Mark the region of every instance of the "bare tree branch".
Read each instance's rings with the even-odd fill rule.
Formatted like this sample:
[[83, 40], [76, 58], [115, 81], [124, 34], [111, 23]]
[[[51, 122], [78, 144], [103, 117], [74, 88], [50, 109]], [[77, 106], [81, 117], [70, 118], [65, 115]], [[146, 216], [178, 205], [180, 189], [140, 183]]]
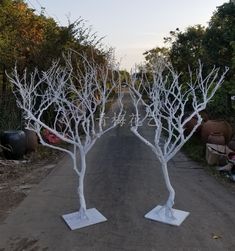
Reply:
[[[129, 87], [131, 97], [134, 105], [135, 113], [132, 122], [131, 131], [147, 145], [151, 148], [161, 163], [166, 184], [170, 195], [166, 203], [166, 207], [171, 211], [174, 201], [175, 193], [170, 183], [167, 167], [168, 161], [174, 157], [177, 152], [181, 149], [184, 144], [193, 134], [202, 122], [200, 112], [205, 109], [208, 102], [210, 102], [216, 92], [222, 83], [228, 70], [227, 67], [221, 75], [219, 69], [214, 67], [206, 77], [203, 77], [203, 65], [199, 61], [199, 67], [195, 76], [189, 69], [190, 81], [185, 85], [180, 84], [180, 76], [167, 61], [161, 60], [156, 63], [150, 82], [146, 76], [142, 75], [141, 79], [137, 79], [134, 74]], [[155, 135], [152, 142], [144, 137], [138, 130], [140, 126], [144, 125], [147, 120], [151, 120], [151, 126], [155, 126]], [[185, 126], [193, 117], [197, 117], [197, 122], [192, 131], [188, 134], [185, 133]], [[192, 113], [185, 119], [186, 108], [189, 104], [192, 109]]]
[[[49, 147], [68, 153], [73, 161], [73, 167], [79, 178], [79, 184], [78, 191], [80, 199], [80, 208], [79, 212], [81, 217], [86, 217], [86, 205], [84, 195], [83, 181], [86, 169], [86, 155], [94, 145], [98, 138], [122, 122], [124, 115], [122, 101], [122, 94], [118, 92], [117, 98], [110, 97], [119, 91], [120, 80], [113, 77], [113, 70], [106, 67], [97, 65], [95, 61], [73, 51], [65, 57], [64, 55], [65, 66], [61, 66], [59, 61], [55, 62], [46, 72], [38, 72], [37, 68], [33, 73], [27, 74], [26, 70], [21, 78], [16, 67], [11, 75], [8, 75], [9, 79], [14, 85], [14, 93], [17, 99], [17, 104], [23, 111], [27, 129], [35, 131], [38, 135], [42, 144]], [[51, 144], [45, 140], [42, 134], [42, 129], [46, 129], [64, 142], [72, 146], [71, 148], [64, 145], [55, 145]], [[112, 99], [118, 103], [118, 109], [105, 122], [105, 115], [108, 103]], [[45, 117], [51, 111], [51, 121], [46, 120]], [[77, 156], [78, 152], [80, 156], [80, 166], [77, 162]], [[82, 63], [82, 69], [78, 68]]]

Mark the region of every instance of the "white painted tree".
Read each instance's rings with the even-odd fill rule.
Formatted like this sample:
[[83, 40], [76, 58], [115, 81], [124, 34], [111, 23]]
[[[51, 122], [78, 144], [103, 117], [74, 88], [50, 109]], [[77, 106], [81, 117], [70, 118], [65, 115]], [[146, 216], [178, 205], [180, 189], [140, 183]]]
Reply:
[[[154, 153], [161, 164], [165, 182], [169, 193], [169, 197], [164, 206], [158, 206], [148, 213], [144, 217], [175, 225], [180, 225], [182, 221], [186, 218], [189, 213], [174, 209], [173, 208], [175, 197], [175, 192], [170, 182], [168, 171], [168, 163], [182, 147], [187, 140], [192, 136], [203, 120], [200, 115], [200, 111], [204, 110], [207, 104], [213, 97], [218, 88], [221, 86], [228, 68], [219, 76], [219, 68], [213, 68], [210, 73], [204, 76], [202, 64], [199, 61], [199, 68], [194, 76], [189, 69], [190, 81], [184, 85], [180, 84], [180, 74], [176, 73], [170, 64], [160, 58], [154, 67], [151, 76], [152, 81], [148, 81], [148, 77], [144, 74], [137, 78], [138, 74], [133, 74], [131, 82], [129, 87], [135, 111], [132, 121], [131, 131], [148, 146], [149, 146]], [[148, 139], [138, 130], [143, 125], [153, 126], [155, 130], [153, 141]], [[185, 125], [193, 118], [197, 117], [197, 122], [192, 131], [188, 134], [185, 133]], [[190, 105], [192, 111], [191, 115], [185, 118], [186, 109]]]
[[[16, 67], [8, 80], [14, 84], [14, 93], [17, 99], [18, 106], [23, 110], [26, 123], [26, 128], [36, 132], [42, 144], [51, 148], [65, 152], [70, 156], [73, 162], [73, 168], [79, 178], [78, 192], [80, 203], [80, 209], [76, 213], [63, 216], [68, 225], [73, 229], [97, 223], [106, 220], [96, 209], [87, 209], [84, 193], [84, 178], [86, 170], [86, 156], [98, 139], [104, 134], [122, 122], [123, 118], [123, 114], [122, 95], [120, 91], [119, 78], [115, 76], [113, 71], [107, 67], [100, 66], [93, 60], [89, 60], [85, 57], [73, 51], [73, 53], [65, 57], [66, 66], [60, 66], [59, 62], [55, 62], [48, 71], [40, 72], [36, 70], [28, 76], [26, 70], [21, 78]], [[45, 140], [42, 134], [44, 128], [71, 147], [50, 144]], [[118, 109], [115, 111], [109, 110], [109, 120], [106, 114], [107, 103], [115, 99]], [[49, 109], [53, 110], [53, 120], [49, 123], [44, 121], [44, 117]], [[116, 99], [112, 95], [116, 91]]]

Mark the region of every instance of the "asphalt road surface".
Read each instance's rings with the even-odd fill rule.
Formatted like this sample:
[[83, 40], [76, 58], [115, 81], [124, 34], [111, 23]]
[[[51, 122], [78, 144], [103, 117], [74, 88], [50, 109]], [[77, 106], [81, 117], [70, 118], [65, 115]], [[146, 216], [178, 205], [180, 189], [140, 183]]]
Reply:
[[[214, 250], [235, 250], [235, 197], [234, 190], [219, 183], [214, 177], [210, 177], [201, 166], [189, 160], [183, 153], [179, 153], [169, 164], [169, 172], [172, 184], [176, 192], [176, 198], [174, 208], [191, 212], [181, 226], [177, 227], [145, 219], [143, 216], [154, 207], [165, 202], [168, 196], [165, 186], [160, 166], [151, 150], [130, 132], [128, 124], [110, 131], [98, 141], [89, 154], [87, 160], [88, 169], [85, 180], [85, 193], [88, 208], [97, 208], [109, 221], [71, 232], [60, 215], [76, 211], [79, 205], [76, 193], [77, 183], [77, 178], [71, 167], [71, 160], [66, 156], [59, 162], [57, 168], [50, 173], [11, 214], [0, 227], [0, 250], [13, 251], [29, 250], [81, 251], [105, 251], [126, 250], [130, 251], [181, 250]], [[128, 94], [125, 95], [125, 102], [130, 113], [131, 108]], [[152, 134], [148, 128], [143, 128], [143, 134]]]

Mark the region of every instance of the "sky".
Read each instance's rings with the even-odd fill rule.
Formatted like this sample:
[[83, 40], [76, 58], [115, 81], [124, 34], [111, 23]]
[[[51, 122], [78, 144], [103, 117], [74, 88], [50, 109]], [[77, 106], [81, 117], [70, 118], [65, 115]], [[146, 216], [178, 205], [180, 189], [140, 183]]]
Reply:
[[37, 13], [40, 13], [41, 7], [45, 7], [45, 15], [54, 18], [59, 24], [64, 26], [68, 24], [69, 19], [71, 23], [80, 17], [86, 21], [87, 26], [92, 26], [92, 30], [100, 37], [104, 37], [103, 42], [104, 46], [115, 48], [116, 59], [120, 62], [121, 68], [129, 70], [137, 64], [143, 63], [144, 59], [143, 53], [157, 46], [164, 46], [163, 37], [168, 36], [170, 31], [179, 28], [182, 32], [189, 26], [200, 24], [206, 27], [217, 6], [229, 1], [223, 0], [181, 0], [175, 1], [171, 0], [58, 0], [25, 0], [30, 7], [36, 9]]

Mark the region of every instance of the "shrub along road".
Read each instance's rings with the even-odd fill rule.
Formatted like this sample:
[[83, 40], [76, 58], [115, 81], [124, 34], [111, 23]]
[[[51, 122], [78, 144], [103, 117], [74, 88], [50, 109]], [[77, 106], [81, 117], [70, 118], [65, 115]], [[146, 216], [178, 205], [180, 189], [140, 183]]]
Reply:
[[[235, 187], [226, 187], [207, 174], [202, 167], [188, 159], [183, 153], [179, 153], [169, 164], [169, 172], [173, 186], [176, 191], [176, 199], [174, 208], [190, 212], [189, 216], [179, 228], [145, 219], [143, 215], [158, 204], [162, 204], [166, 201], [168, 194], [166, 190], [160, 166], [151, 150], [141, 142], [131, 133], [127, 124], [117, 128], [102, 137], [88, 155], [87, 163], [88, 168], [85, 180], [85, 192], [88, 208], [97, 208], [109, 221], [79, 230], [70, 231], [60, 216], [78, 210], [79, 204], [76, 190], [78, 179], [72, 169], [70, 159], [66, 156], [59, 162], [57, 167], [39, 185], [33, 189], [29, 195], [12, 213], [0, 227], [0, 250], [55, 250], [60, 251], [70, 250], [89, 251], [93, 250], [97, 251], [128, 250], [136, 251], [169, 250], [235, 250]], [[127, 94], [124, 101], [131, 111], [131, 107], [129, 103]], [[150, 130], [143, 127], [143, 133], [151, 134]]]

